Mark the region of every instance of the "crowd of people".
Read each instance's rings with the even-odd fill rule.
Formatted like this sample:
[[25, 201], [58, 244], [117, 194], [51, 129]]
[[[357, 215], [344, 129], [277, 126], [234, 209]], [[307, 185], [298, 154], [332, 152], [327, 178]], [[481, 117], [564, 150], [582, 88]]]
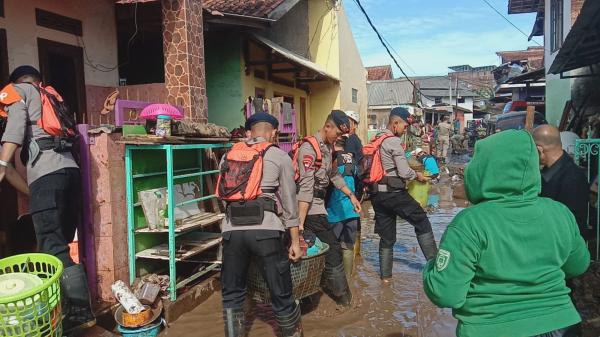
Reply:
[[[559, 131], [551, 125], [540, 126], [531, 134], [525, 131], [504, 131], [478, 142], [472, 159], [465, 171], [465, 189], [472, 206], [460, 212], [447, 228], [438, 246], [426, 210], [406, 191], [410, 181], [426, 182], [439, 176], [439, 164], [445, 164], [453, 137], [453, 125], [444, 117], [436, 127], [415, 123], [407, 108], [397, 107], [390, 111], [387, 127], [363, 146], [356, 132], [361, 117], [354, 111], [332, 110], [319, 132], [300, 140], [288, 154], [276, 146], [279, 121], [269, 113], [257, 112], [246, 121], [246, 140], [235, 144], [221, 160], [216, 194], [226, 206], [226, 216], [222, 224], [223, 260], [221, 275], [223, 312], [226, 337], [246, 336], [245, 302], [249, 264], [254, 260], [269, 288], [274, 312], [282, 337], [303, 336], [300, 307], [293, 294], [291, 264], [300, 261], [305, 253], [303, 246], [318, 240], [328, 246], [321, 284], [322, 290], [340, 306], [349, 307], [353, 301], [348, 279], [352, 274], [354, 250], [360, 230], [361, 202], [369, 198], [375, 213], [375, 231], [379, 236], [379, 271], [382, 282], [387, 283], [392, 277], [398, 218], [403, 219], [415, 228], [416, 239], [427, 262], [423, 271], [423, 288], [430, 300], [440, 307], [452, 308], [458, 323], [456, 332], [459, 337], [519, 336], [580, 337], [580, 317], [569, 295], [569, 279], [585, 273], [590, 263], [590, 255], [584, 239], [591, 233], [588, 223], [589, 186], [584, 173], [562, 149]], [[44, 88], [37, 69], [24, 65], [11, 74], [11, 83], [0, 95], [4, 116], [8, 118], [0, 153], [0, 182], [5, 178], [24, 193], [30, 193], [30, 207], [40, 251], [57, 256], [66, 267], [60, 282], [65, 298], [65, 327], [70, 330], [95, 324], [84, 269], [70, 258], [68, 244], [73, 238], [78, 219], [79, 171], [69, 149], [58, 148], [56, 139], [66, 140], [36, 122], [46, 113]], [[419, 136], [413, 155], [423, 163], [424, 171], [415, 170], [409, 165], [406, 146], [401, 137], [408, 132]], [[10, 164], [18, 147], [23, 147], [21, 159], [27, 168], [27, 184]]]

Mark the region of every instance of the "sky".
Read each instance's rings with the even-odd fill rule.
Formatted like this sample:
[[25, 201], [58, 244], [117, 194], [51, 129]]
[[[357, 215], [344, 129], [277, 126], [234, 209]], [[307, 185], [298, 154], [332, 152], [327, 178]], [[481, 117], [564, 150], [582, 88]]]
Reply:
[[[495, 51], [526, 49], [537, 44], [533, 41], [528, 42], [526, 37], [495, 12], [482, 0], [360, 0], [364, 7], [378, 29], [403, 60], [397, 59], [409, 76], [444, 75], [448, 73], [448, 66], [467, 64], [473, 66], [497, 65], [501, 62]], [[378, 40], [354, 0], [345, 0], [344, 4], [353, 32], [354, 36], [365, 66], [393, 64], [392, 60]], [[508, 0], [487, 0], [525, 33], [530, 34], [535, 18], [535, 14], [507, 15]], [[394, 65], [394, 77], [402, 76], [400, 72]], [[536, 38], [537, 43], [542, 44], [542, 39]]]

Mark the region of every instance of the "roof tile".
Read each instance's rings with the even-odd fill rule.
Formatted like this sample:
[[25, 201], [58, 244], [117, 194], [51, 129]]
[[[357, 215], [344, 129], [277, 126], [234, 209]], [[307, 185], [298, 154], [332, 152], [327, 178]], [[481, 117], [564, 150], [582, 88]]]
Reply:
[[386, 66], [381, 66], [367, 67], [366, 69], [368, 73], [368, 80], [371, 81], [388, 80], [392, 80], [393, 78], [393, 74], [391, 65], [384, 65]]
[[286, 0], [203, 0], [203, 7], [211, 11], [217, 11], [226, 14], [242, 15], [256, 17], [267, 18], [271, 12], [272, 12]]

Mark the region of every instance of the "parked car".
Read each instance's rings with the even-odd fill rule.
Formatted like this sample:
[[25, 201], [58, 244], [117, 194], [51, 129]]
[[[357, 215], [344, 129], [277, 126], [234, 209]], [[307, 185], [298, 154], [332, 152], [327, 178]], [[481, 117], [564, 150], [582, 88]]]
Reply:
[[[507, 113], [497, 116], [497, 119], [495, 125], [496, 130], [500, 130], [502, 131], [512, 129], [516, 130], [520, 130], [525, 128], [526, 117], [527, 113], [526, 111], [521, 111], [517, 112], [513, 112]], [[547, 124], [544, 115], [538, 112], [535, 112], [534, 119], [534, 128], [541, 125]]]

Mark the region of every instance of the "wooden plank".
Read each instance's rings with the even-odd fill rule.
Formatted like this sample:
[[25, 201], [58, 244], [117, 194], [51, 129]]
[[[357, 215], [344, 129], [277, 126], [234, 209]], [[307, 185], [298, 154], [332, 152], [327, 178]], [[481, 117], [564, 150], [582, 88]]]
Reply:
[[528, 132], [533, 132], [534, 121], [535, 111], [535, 107], [533, 106], [528, 106], [527, 109], [526, 119], [525, 123], [525, 127]]
[[[224, 217], [224, 214], [217, 214], [208, 212], [192, 216], [188, 218], [181, 220], [176, 220], [176, 224], [175, 233], [182, 233], [206, 227], [221, 221]], [[167, 233], [169, 228], [152, 230], [148, 228], [144, 228], [136, 230], [136, 233]]]
[[[178, 249], [181, 253], [177, 254], [176, 259], [177, 262], [184, 261], [194, 256], [217, 246], [221, 243], [222, 239], [221, 234], [211, 233], [194, 233], [185, 238], [180, 239], [176, 245], [182, 249]], [[141, 258], [158, 260], [169, 261], [169, 255], [164, 253], [168, 251], [168, 243], [164, 243], [148, 249], [147, 249], [136, 254], [136, 258]]]

